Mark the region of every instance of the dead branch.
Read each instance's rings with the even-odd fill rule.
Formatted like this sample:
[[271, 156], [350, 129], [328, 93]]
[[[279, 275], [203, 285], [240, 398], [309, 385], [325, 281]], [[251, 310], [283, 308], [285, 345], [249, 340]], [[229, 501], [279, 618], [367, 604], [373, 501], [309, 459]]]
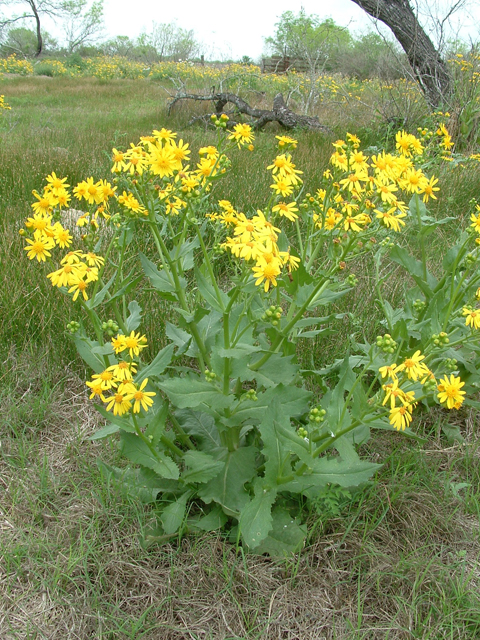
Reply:
[[[273, 101], [273, 110], [257, 109], [252, 107], [243, 99], [236, 94], [228, 93], [217, 93], [213, 92], [209, 95], [180, 93], [169, 103], [168, 112], [170, 114], [175, 104], [181, 100], [189, 100], [210, 101], [215, 104], [215, 113], [218, 115], [225, 113], [225, 106], [230, 103], [234, 105], [236, 113], [241, 113], [249, 116], [253, 120], [252, 124], [252, 128], [256, 130], [260, 130], [269, 122], [277, 122], [287, 130], [291, 130], [297, 128], [303, 128], [321, 131], [326, 134], [332, 134], [332, 131], [326, 126], [321, 124], [316, 116], [305, 116], [297, 114], [290, 110], [286, 105], [282, 94], [277, 94]], [[197, 117], [192, 120], [206, 119], [210, 116], [203, 116], [200, 118]]]

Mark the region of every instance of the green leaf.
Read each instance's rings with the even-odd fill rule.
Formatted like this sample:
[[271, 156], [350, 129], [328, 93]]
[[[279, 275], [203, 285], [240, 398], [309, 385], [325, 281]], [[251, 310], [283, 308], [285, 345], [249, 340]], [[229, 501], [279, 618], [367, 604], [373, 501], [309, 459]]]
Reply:
[[89, 439], [94, 440], [102, 439], [114, 433], [119, 432], [120, 428], [117, 424], [109, 423], [104, 427], [93, 434]]
[[169, 407], [168, 402], [165, 401], [157, 395], [155, 398], [153, 405], [146, 414], [145, 419], [147, 426], [144, 432], [147, 437], [151, 440], [152, 444], [156, 446], [160, 441], [161, 437], [164, 433], [166, 420], [169, 414]]
[[129, 333], [136, 330], [140, 324], [142, 315], [142, 310], [139, 304], [135, 301], [131, 301], [128, 306], [128, 310], [130, 311], [130, 315], [127, 317], [126, 324], [126, 328]]
[[146, 378], [154, 376], [159, 376], [164, 373], [165, 370], [171, 362], [175, 345], [171, 343], [157, 353], [157, 355], [152, 362], [140, 371], [136, 378], [137, 383], [141, 382]]
[[228, 518], [219, 505], [214, 505], [206, 515], [197, 520], [189, 520], [188, 525], [195, 530], [208, 531], [215, 531], [220, 529], [224, 526], [228, 519]]
[[183, 428], [190, 436], [194, 436], [196, 441], [198, 441], [201, 449], [206, 449], [210, 451], [221, 446], [220, 437], [213, 417], [207, 414], [189, 409], [177, 410], [175, 414], [178, 421]]
[[140, 500], [146, 504], [156, 502], [159, 492], [176, 493], [178, 484], [176, 481], [162, 479], [152, 471], [147, 469], [118, 468], [111, 466], [99, 461], [98, 465], [101, 473], [104, 478], [109, 481], [114, 481], [120, 488], [124, 494], [132, 496]]
[[104, 286], [95, 296], [92, 300], [87, 300], [85, 304], [88, 308], [93, 309], [99, 306], [103, 301], [109, 289], [117, 277], [115, 273], [108, 282]]
[[169, 322], [165, 322], [165, 331], [167, 336], [178, 349], [177, 353], [177, 357], [184, 354], [189, 349], [193, 339], [191, 335]]
[[267, 536], [272, 527], [272, 505], [275, 501], [277, 492], [276, 489], [265, 489], [262, 481], [259, 477], [255, 485], [255, 496], [241, 511], [239, 521], [239, 529], [243, 539], [249, 547], [253, 549], [259, 545]]
[[204, 452], [191, 450], [186, 452], [183, 459], [186, 467], [181, 477], [186, 483], [206, 483], [217, 475], [223, 468], [225, 464], [224, 462], [216, 460], [210, 455]]
[[186, 507], [187, 501], [191, 494], [191, 492], [186, 492], [174, 502], [164, 509], [160, 517], [164, 532], [168, 535], [174, 534], [180, 529], [185, 517]]
[[455, 442], [464, 443], [465, 441], [460, 431], [459, 425], [451, 425], [447, 423], [442, 423], [442, 430], [448, 440], [449, 444], [454, 444]]
[[173, 283], [165, 273], [164, 271], [159, 271], [156, 265], [151, 261], [142, 253], [140, 251], [139, 255], [143, 270], [154, 288], [161, 293], [164, 299], [172, 301], [176, 301], [177, 299], [175, 292], [175, 287]]
[[153, 452], [149, 447], [146, 442], [136, 435], [131, 433], [121, 432], [120, 448], [122, 453], [131, 461], [153, 470], [160, 476], [164, 478], [177, 480], [179, 476], [179, 470], [175, 462], [160, 451]]
[[423, 266], [421, 262], [417, 260], [404, 249], [398, 245], [396, 245], [390, 250], [389, 254], [390, 258], [405, 268], [428, 299], [432, 296], [435, 288], [438, 283], [437, 279], [427, 271], [426, 282], [424, 278]]
[[260, 385], [266, 388], [275, 386], [279, 384], [290, 385], [294, 380], [300, 367], [293, 361], [294, 356], [286, 357], [279, 353], [276, 353], [258, 370], [254, 372], [254, 377]]
[[240, 511], [249, 501], [249, 495], [244, 487], [245, 483], [251, 481], [257, 471], [255, 461], [258, 449], [251, 447], [242, 447], [230, 453], [226, 448], [218, 459], [224, 462], [225, 466], [217, 476], [201, 487], [198, 492], [199, 497], [207, 504], [213, 501], [222, 506], [228, 514], [237, 516]]
[[273, 509], [272, 514], [272, 527], [267, 537], [254, 550], [254, 554], [264, 554], [266, 553], [272, 557], [284, 558], [300, 551], [302, 547], [307, 534], [307, 529], [305, 525], [299, 524], [298, 520], [294, 518], [284, 509], [278, 507]]
[[80, 356], [84, 361], [94, 372], [98, 374], [105, 370], [106, 366], [105, 359], [98, 354], [92, 351], [92, 349], [102, 346], [96, 341], [91, 340], [85, 336], [73, 335], [73, 341]]
[[208, 304], [217, 311], [222, 313], [229, 302], [229, 296], [220, 290], [220, 301], [219, 301], [214, 287], [203, 275], [199, 268], [195, 268], [195, 277], [198, 290]]
[[159, 387], [167, 394], [173, 404], [179, 408], [193, 408], [204, 405], [210, 409], [218, 410], [223, 409], [231, 405], [234, 397], [224, 395], [220, 390], [209, 382], [201, 380], [191, 375], [183, 378], [173, 378], [159, 383]]

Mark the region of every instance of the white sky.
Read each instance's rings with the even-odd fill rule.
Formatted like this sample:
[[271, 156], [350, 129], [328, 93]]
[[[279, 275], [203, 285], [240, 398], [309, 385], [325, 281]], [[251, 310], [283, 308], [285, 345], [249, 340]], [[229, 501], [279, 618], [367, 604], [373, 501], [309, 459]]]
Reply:
[[[307, 14], [316, 14], [322, 19], [330, 17], [339, 25], [348, 27], [352, 33], [360, 34], [373, 29], [373, 22], [362, 9], [351, 0], [302, 0], [298, 2], [290, 0], [242, 0], [235, 2], [224, 0], [205, 2], [198, 0], [181, 0], [167, 2], [156, 0], [104, 0], [104, 13], [106, 26], [110, 35], [127, 35], [134, 38], [144, 31], [149, 32], [153, 22], [162, 23], [176, 22], [178, 26], [195, 32], [196, 39], [205, 45], [206, 58], [229, 58], [238, 59], [245, 55], [258, 60], [264, 49], [264, 38], [274, 34], [274, 26], [281, 14], [289, 10], [296, 13], [303, 7]], [[455, 28], [463, 38], [479, 39], [480, 0], [465, 0], [465, 8], [455, 14]], [[423, 5], [431, 10], [434, 15], [444, 16], [456, 0], [423, 0]], [[426, 19], [422, 22], [426, 26], [433, 24], [433, 20]], [[413, 6], [422, 0], [411, 0]], [[385, 33], [391, 33], [386, 28]]]
[[[296, 2], [289, 0], [242, 0], [230, 3], [224, 0], [205, 2], [198, 0], [179, 0], [167, 2], [159, 0], [104, 0], [104, 16], [106, 28], [103, 40], [119, 35], [126, 35], [134, 40], [142, 31], [151, 32], [153, 23], [176, 23], [178, 27], [194, 31], [196, 40], [202, 43], [206, 59], [240, 59], [244, 54], [257, 61], [264, 50], [264, 38], [274, 34], [274, 26], [281, 14], [289, 10], [296, 13], [303, 7], [307, 14], [316, 14], [322, 19], [330, 17], [339, 25], [348, 27], [353, 34], [360, 34], [374, 29], [373, 20], [351, 0], [303, 0]], [[462, 8], [453, 16], [453, 28], [448, 36], [477, 41], [480, 37], [480, 0], [463, 0]], [[457, 0], [410, 0], [413, 6], [421, 6], [423, 15], [430, 10], [432, 16], [443, 17]], [[45, 18], [43, 25], [51, 35], [62, 42], [61, 30]], [[17, 0], [16, 4], [10, 6], [10, 13], [21, 13], [26, 7], [22, 5], [22, 0]], [[424, 15], [420, 22], [431, 32], [434, 20]], [[384, 26], [383, 33], [390, 35], [390, 31]]]
[[369, 21], [364, 11], [350, 0], [304, 0], [300, 3], [289, 0], [242, 0], [234, 2], [223, 0], [216, 2], [202, 2], [198, 0], [177, 0], [177, 2], [160, 2], [156, 0], [104, 0], [104, 13], [106, 26], [111, 35], [127, 35], [131, 37], [138, 36], [142, 31], [151, 32], [152, 23], [168, 23], [175, 22], [180, 27], [194, 31], [197, 39], [205, 45], [206, 57], [222, 57], [237, 59], [247, 55], [254, 59], [259, 58], [264, 48], [264, 38], [273, 35], [275, 23], [283, 12], [290, 10], [296, 13], [303, 7], [307, 14], [317, 14], [321, 18], [332, 17], [336, 23], [359, 31], [368, 29]]

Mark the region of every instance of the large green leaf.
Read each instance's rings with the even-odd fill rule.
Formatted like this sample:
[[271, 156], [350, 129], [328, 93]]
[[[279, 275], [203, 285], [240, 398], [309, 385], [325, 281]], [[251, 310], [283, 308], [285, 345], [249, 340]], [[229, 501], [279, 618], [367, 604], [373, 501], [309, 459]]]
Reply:
[[143, 271], [150, 281], [153, 287], [160, 293], [161, 293], [163, 298], [172, 301], [176, 301], [175, 288], [174, 284], [164, 271], [160, 271], [155, 264], [151, 261], [143, 254], [139, 253], [140, 260], [142, 265]]
[[217, 475], [223, 468], [225, 463], [216, 459], [210, 455], [201, 451], [196, 451], [192, 450], [186, 452], [183, 458], [186, 468], [180, 477], [187, 483], [206, 483]]
[[[93, 348], [100, 347], [100, 344], [96, 341], [91, 340], [85, 336], [75, 335], [73, 337], [74, 343], [79, 354], [86, 364], [97, 374], [103, 372], [108, 365], [104, 360], [106, 359], [99, 354], [92, 351]], [[108, 355], [107, 357], [107, 362], [109, 362]]]
[[206, 302], [215, 310], [222, 313], [229, 302], [229, 298], [227, 294], [219, 290], [220, 298], [219, 302], [218, 295], [213, 286], [203, 275], [199, 268], [195, 268], [195, 277], [198, 290]]
[[175, 462], [160, 451], [152, 452], [147, 443], [138, 436], [134, 434], [122, 431], [120, 437], [120, 450], [131, 461], [153, 470], [160, 476], [164, 478], [177, 480], [179, 476], [179, 470]]
[[244, 487], [245, 483], [251, 481], [257, 471], [255, 462], [257, 450], [254, 446], [249, 447], [242, 447], [232, 452], [225, 449], [219, 459], [225, 463], [223, 470], [214, 478], [200, 488], [198, 494], [207, 504], [213, 501], [220, 505], [231, 515], [237, 515], [249, 501], [249, 495]]
[[270, 357], [268, 361], [258, 370], [254, 372], [254, 377], [260, 385], [266, 388], [273, 387], [279, 384], [290, 385], [298, 374], [299, 366], [292, 361], [294, 356], [286, 357], [278, 352]]
[[284, 558], [297, 552], [302, 548], [307, 532], [306, 526], [301, 524], [284, 509], [278, 507], [273, 509], [272, 514], [272, 527], [267, 537], [254, 549], [254, 553], [259, 554], [268, 554], [272, 557]]
[[210, 451], [221, 446], [220, 437], [213, 417], [205, 413], [189, 409], [177, 410], [175, 415], [180, 424], [183, 428], [190, 436], [194, 436], [199, 445], [200, 449], [205, 449]]
[[427, 271], [427, 275], [426, 280], [424, 277], [423, 266], [421, 262], [417, 260], [404, 249], [398, 245], [396, 245], [390, 250], [389, 254], [390, 258], [399, 264], [402, 265], [411, 276], [427, 298], [431, 297], [435, 288], [438, 283], [437, 279]]
[[158, 376], [162, 374], [171, 362], [175, 345], [171, 343], [157, 353], [157, 355], [151, 363], [142, 369], [136, 377], [136, 382], [138, 383], [152, 376]]
[[127, 318], [126, 323], [126, 328], [128, 332], [135, 331], [140, 324], [142, 315], [142, 310], [139, 304], [134, 300], [129, 303], [128, 308], [130, 314]]
[[194, 530], [207, 531], [215, 531], [220, 529], [224, 526], [228, 519], [222, 509], [219, 505], [214, 505], [206, 515], [198, 519], [193, 520], [188, 520], [188, 526]]
[[242, 509], [239, 520], [239, 529], [243, 539], [249, 547], [253, 549], [259, 545], [267, 536], [272, 527], [272, 517], [271, 510], [277, 494], [276, 489], [264, 489], [264, 484], [262, 480], [258, 478], [255, 484], [255, 497]]
[[173, 502], [162, 511], [160, 518], [164, 532], [168, 535], [174, 534], [178, 531], [185, 519], [186, 505], [191, 492], [186, 492], [174, 502]]
[[205, 380], [201, 380], [193, 376], [189, 376], [182, 378], [173, 378], [159, 383], [159, 387], [166, 392], [172, 403], [179, 408], [194, 408], [202, 405], [217, 410], [228, 407], [232, 402], [233, 398], [225, 395], [215, 386]]

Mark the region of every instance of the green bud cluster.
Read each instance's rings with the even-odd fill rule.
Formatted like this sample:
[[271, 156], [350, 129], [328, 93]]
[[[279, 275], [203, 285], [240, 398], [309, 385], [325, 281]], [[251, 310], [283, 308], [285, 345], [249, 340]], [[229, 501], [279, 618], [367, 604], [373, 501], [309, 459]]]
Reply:
[[102, 329], [108, 336], [112, 337], [119, 332], [119, 328], [118, 324], [111, 319], [110, 318], [107, 322], [103, 322], [102, 325]]
[[276, 306], [272, 305], [267, 309], [261, 317], [262, 321], [266, 322], [270, 322], [274, 327], [278, 327], [282, 314], [282, 310], [281, 306]]
[[214, 254], [218, 255], [222, 255], [226, 252], [226, 248], [220, 243], [216, 243], [213, 248], [213, 250]]
[[425, 308], [426, 307], [426, 303], [424, 300], [420, 299], [416, 299], [413, 303], [413, 307], [416, 312], [418, 313], [422, 312]]
[[393, 248], [395, 245], [395, 243], [391, 241], [390, 237], [387, 236], [386, 238], [379, 243], [380, 245], [381, 246], [387, 248]]
[[435, 379], [436, 378], [433, 378], [429, 377], [425, 382], [423, 385], [424, 392], [427, 393], [434, 391], [437, 387], [437, 383]]
[[444, 367], [447, 372], [452, 373], [452, 372], [457, 370], [458, 366], [457, 368], [458, 363], [456, 359], [452, 358], [446, 358], [444, 361]]
[[255, 389], [250, 389], [244, 394], [244, 398], [253, 401], [257, 401], [258, 399]]
[[377, 336], [376, 343], [377, 347], [381, 349], [384, 353], [393, 354], [398, 346], [395, 340], [388, 334], [383, 335], [385, 336]]
[[449, 339], [447, 333], [443, 332], [438, 333], [440, 334], [432, 334], [432, 340], [434, 345], [438, 347], [443, 346], [449, 344]]
[[228, 116], [226, 114], [222, 114], [219, 118], [216, 114], [212, 114], [210, 117], [211, 122], [217, 127], [225, 129], [227, 125], [227, 121], [229, 120]]
[[356, 274], [349, 274], [349, 275], [346, 280], [346, 281], [349, 285], [353, 287], [357, 286], [358, 282], [358, 278], [354, 275]]
[[205, 369], [204, 374], [207, 382], [212, 382], [217, 378], [217, 374], [213, 372], [208, 369]]
[[297, 434], [302, 438], [307, 438], [308, 436], [308, 432], [305, 428], [301, 427], [297, 430]]
[[74, 334], [79, 330], [80, 326], [80, 325], [78, 322], [74, 321], [70, 321], [67, 325], [67, 330], [70, 334]]
[[471, 253], [470, 253], [465, 256], [464, 262], [466, 269], [475, 265], [477, 261], [477, 256]]
[[310, 410], [309, 417], [309, 421], [318, 424], [324, 421], [326, 413], [327, 412], [323, 409], [319, 407], [315, 407]]

